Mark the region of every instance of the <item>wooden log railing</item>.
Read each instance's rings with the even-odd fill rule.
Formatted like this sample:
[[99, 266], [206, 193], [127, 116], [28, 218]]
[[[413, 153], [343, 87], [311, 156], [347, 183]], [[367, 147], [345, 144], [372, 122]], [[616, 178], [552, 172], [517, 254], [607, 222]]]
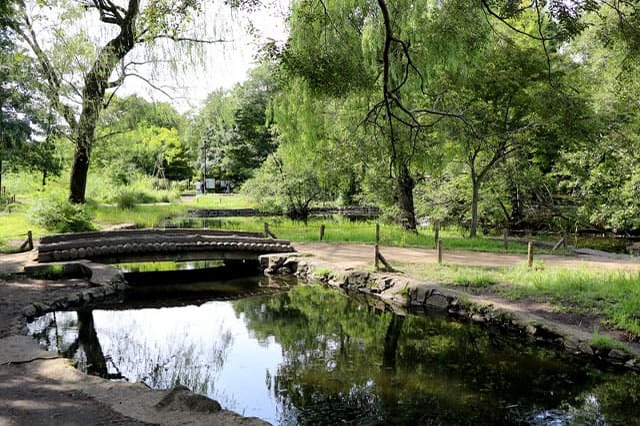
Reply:
[[237, 259], [256, 259], [261, 254], [290, 252], [294, 251], [289, 241], [266, 238], [259, 233], [236, 231], [222, 231], [203, 229], [183, 229], [157, 230], [126, 230], [55, 235], [41, 238], [38, 248], [38, 262], [62, 261], [80, 259], [91, 259], [108, 262], [129, 261], [159, 260]]

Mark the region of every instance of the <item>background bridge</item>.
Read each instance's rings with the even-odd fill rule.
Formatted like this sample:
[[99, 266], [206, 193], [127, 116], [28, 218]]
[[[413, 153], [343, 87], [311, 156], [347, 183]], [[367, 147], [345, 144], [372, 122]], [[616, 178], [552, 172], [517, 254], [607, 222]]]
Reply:
[[144, 262], [155, 261], [239, 260], [258, 260], [259, 255], [271, 253], [283, 253], [295, 251], [289, 241], [265, 238], [261, 233], [237, 231], [222, 231], [206, 229], [136, 229], [132, 230], [104, 231], [55, 235], [41, 238], [38, 248], [38, 262], [64, 261], [79, 259], [86, 259], [104, 263]]

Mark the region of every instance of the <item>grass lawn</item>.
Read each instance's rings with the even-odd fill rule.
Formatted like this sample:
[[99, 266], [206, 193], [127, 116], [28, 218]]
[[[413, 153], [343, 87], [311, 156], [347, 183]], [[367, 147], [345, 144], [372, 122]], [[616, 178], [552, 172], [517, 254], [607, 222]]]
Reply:
[[418, 264], [398, 265], [409, 277], [450, 286], [461, 286], [467, 288], [484, 288], [498, 293], [509, 299], [514, 300], [528, 298], [552, 304], [558, 312], [573, 312], [579, 314], [588, 314], [605, 317], [604, 324], [627, 332], [631, 337], [640, 338], [640, 272], [625, 270], [607, 270], [585, 267], [577, 268], [547, 267], [542, 263], [537, 263], [530, 269], [524, 264], [513, 267], [487, 268], [452, 265]]

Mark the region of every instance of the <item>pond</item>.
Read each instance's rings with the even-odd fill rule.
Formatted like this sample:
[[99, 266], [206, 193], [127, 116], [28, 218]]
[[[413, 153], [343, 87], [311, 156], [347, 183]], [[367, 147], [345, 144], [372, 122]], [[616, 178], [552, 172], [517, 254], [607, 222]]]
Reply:
[[[196, 283], [191, 286], [219, 300], [204, 301], [185, 298], [170, 305], [157, 290], [137, 290], [126, 297], [125, 303], [76, 312], [56, 312], [43, 316], [29, 325], [32, 336], [73, 360], [81, 370], [108, 378], [142, 382], [155, 389], [167, 389], [179, 383], [220, 402], [224, 408], [282, 425], [316, 424], [441, 424], [628, 425], [639, 424], [640, 379], [636, 374], [601, 371], [555, 351], [533, 346], [522, 339], [436, 316], [398, 316], [319, 285], [296, 284], [287, 291], [277, 290], [264, 277], [214, 283]], [[220, 300], [227, 293], [232, 300]]]

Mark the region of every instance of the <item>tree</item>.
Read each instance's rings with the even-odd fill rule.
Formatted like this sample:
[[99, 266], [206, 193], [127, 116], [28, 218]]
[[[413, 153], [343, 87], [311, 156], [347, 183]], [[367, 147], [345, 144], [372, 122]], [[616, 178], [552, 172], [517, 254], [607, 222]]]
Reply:
[[273, 74], [274, 70], [272, 65], [265, 63], [251, 70], [246, 81], [235, 85], [230, 91], [219, 90], [210, 94], [204, 106], [191, 124], [189, 134], [190, 143], [194, 152], [200, 152], [198, 163], [202, 170], [207, 163], [208, 174], [240, 185], [251, 176], [254, 172], [276, 148], [276, 144], [272, 129], [274, 122], [271, 104], [273, 98], [278, 90]]
[[[585, 130], [589, 115], [583, 97], [569, 91], [565, 76], [571, 68], [567, 65], [562, 70], [562, 59], [556, 54], [546, 57], [540, 48], [528, 46], [525, 40], [500, 38], [492, 42], [483, 50], [481, 65], [467, 70], [464, 81], [456, 81], [454, 89], [450, 93], [453, 103], [462, 107], [464, 120], [447, 121], [444, 125], [449, 129], [450, 139], [449, 145], [456, 150], [455, 158], [460, 158], [465, 165], [471, 181], [471, 206], [470, 237], [476, 237], [479, 217], [478, 210], [481, 185], [488, 180], [493, 172], [511, 156], [518, 155], [525, 160], [524, 164], [531, 163], [535, 156], [557, 157], [558, 153], [569, 146], [576, 139], [589, 136]], [[554, 64], [551, 85], [547, 61], [550, 56]], [[552, 166], [546, 165], [548, 172]]]
[[[101, 113], [108, 103], [107, 92], [118, 87], [126, 77], [133, 73], [136, 63], [131, 57], [135, 46], [146, 46], [151, 49], [166, 40], [178, 42], [195, 42], [199, 39], [187, 29], [200, 4], [198, 0], [185, 0], [177, 2], [154, 0], [142, 5], [140, 0], [92, 0], [84, 3], [62, 2], [46, 10], [38, 4], [20, 3], [18, 24], [15, 30], [21, 41], [28, 45], [39, 64], [39, 71], [45, 83], [44, 92], [51, 106], [68, 126], [69, 136], [75, 146], [75, 150], [70, 179], [69, 200], [75, 203], [84, 203], [91, 150], [95, 142], [95, 131]], [[89, 31], [80, 24], [84, 21], [96, 26]], [[62, 56], [63, 52], [70, 54], [68, 63]], [[90, 33], [103, 36], [91, 39]]]
[[[432, 132], [434, 124], [445, 118], [462, 118], [459, 113], [442, 110], [440, 102], [442, 88], [440, 81], [441, 76], [451, 72], [460, 72], [464, 65], [473, 61], [489, 30], [477, 24], [485, 21], [477, 4], [455, 0], [444, 2], [428, 1], [400, 1], [390, 5], [384, 0], [374, 2], [359, 1], [343, 2], [300, 2], [293, 11], [290, 39], [281, 56], [284, 68], [306, 80], [312, 90], [320, 95], [343, 99], [356, 96], [366, 98], [368, 104], [359, 121], [369, 128], [372, 143], [367, 149], [381, 153], [375, 164], [369, 164], [367, 169], [380, 168], [388, 171], [388, 179], [393, 182], [393, 198], [399, 220], [407, 230], [417, 231], [413, 193], [416, 183], [421, 180], [430, 164], [428, 157], [437, 141]], [[325, 54], [315, 54], [321, 49]], [[314, 58], [308, 62], [303, 58]]]
[[117, 184], [128, 184], [133, 173], [140, 172], [150, 176], [164, 177], [170, 180], [188, 179], [192, 176], [192, 160], [189, 153], [189, 146], [186, 142], [182, 130], [185, 126], [185, 119], [167, 103], [151, 103], [137, 96], [130, 96], [126, 98], [114, 97], [109, 106], [102, 115], [96, 134], [96, 145], [99, 149], [94, 156], [94, 161], [111, 172]]
[[2, 188], [3, 163], [8, 161], [11, 168], [16, 169], [20, 167], [33, 167], [43, 172], [43, 186], [45, 182], [47, 173], [59, 174], [61, 170], [60, 160], [56, 160], [54, 147], [52, 142], [57, 134], [57, 128], [40, 92], [40, 83], [33, 75], [34, 63], [16, 43], [13, 37], [13, 30], [16, 26], [16, 17], [12, 2], [3, 2], [0, 6], [0, 133], [0, 188]]
[[264, 206], [276, 207], [285, 212], [293, 219], [306, 220], [312, 203], [329, 198], [334, 195], [349, 163], [333, 160], [345, 156], [337, 149], [340, 144], [335, 139], [336, 118], [341, 115], [342, 110], [336, 111], [331, 109], [330, 105], [309, 94], [307, 85], [299, 79], [288, 82], [288, 88], [275, 99], [273, 108], [275, 121], [274, 132], [277, 136], [278, 147], [276, 152], [270, 155], [252, 179], [243, 186], [243, 190], [255, 198]]

